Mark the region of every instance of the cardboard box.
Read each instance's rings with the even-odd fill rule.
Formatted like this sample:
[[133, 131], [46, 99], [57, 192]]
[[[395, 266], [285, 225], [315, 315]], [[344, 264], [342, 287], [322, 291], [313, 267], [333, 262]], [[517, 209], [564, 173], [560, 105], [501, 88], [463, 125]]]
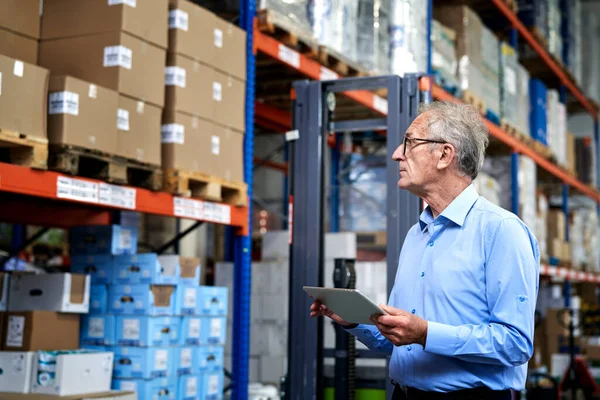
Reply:
[[157, 378], [149, 380], [141, 379], [132, 379], [128, 380], [122, 379], [113, 379], [112, 386], [114, 390], [124, 390], [136, 392], [140, 400], [145, 399], [152, 399], [165, 397], [165, 393], [174, 394], [177, 390], [177, 376], [173, 374], [166, 378]]
[[200, 287], [198, 286], [178, 285], [176, 291], [176, 301], [175, 314], [178, 315], [190, 316], [193, 315], [200, 315], [201, 302], [202, 298], [200, 294]]
[[226, 316], [228, 312], [228, 287], [203, 286], [199, 286], [200, 306], [200, 314], [206, 316]]
[[215, 47], [215, 60], [214, 65], [216, 69], [231, 75], [240, 80], [245, 82], [246, 78], [246, 32], [233, 23], [220, 18], [216, 18], [216, 25], [213, 31], [213, 40]]
[[90, 290], [90, 299], [89, 314], [103, 314], [107, 312], [108, 306], [108, 288], [106, 284], [98, 284], [96, 285], [91, 285]]
[[164, 268], [169, 269], [175, 268], [179, 273], [179, 277], [178, 282], [183, 285], [198, 285], [200, 281], [200, 259], [198, 258], [183, 257], [176, 255], [159, 255], [158, 259], [160, 263]]
[[245, 83], [231, 76], [215, 71], [215, 77], [212, 86], [212, 97], [215, 104], [214, 116], [213, 120], [221, 125], [226, 126], [241, 132], [245, 132]]
[[51, 144], [64, 144], [88, 148], [114, 154], [117, 150], [117, 118], [118, 98], [117, 92], [68, 76], [52, 76], [49, 84], [48, 139]]
[[180, 333], [179, 338], [180, 336], [179, 345], [182, 346], [195, 346], [200, 345], [201, 341], [203, 320], [198, 317], [194, 317], [184, 316], [182, 319]]
[[118, 147], [117, 154], [127, 158], [150, 164], [160, 165], [161, 160], [160, 127], [162, 109], [152, 104], [141, 101], [131, 99], [122, 95], [119, 98], [118, 123]]
[[32, 64], [37, 64], [38, 48], [38, 44], [37, 40], [18, 34], [0, 27], [0, 54]]
[[116, 335], [117, 345], [122, 346], [147, 346], [168, 347], [172, 345], [177, 345], [179, 341], [178, 334], [181, 324], [179, 318], [173, 317], [158, 317], [136, 316], [117, 316], [116, 321]]
[[203, 399], [219, 399], [222, 394], [224, 378], [223, 370], [218, 371], [212, 371], [202, 372], [201, 375], [203, 380], [202, 385], [203, 389], [200, 398]]
[[47, 94], [49, 74], [48, 70], [0, 54], [0, 73], [1, 77], [0, 90], [0, 128], [13, 131], [32, 136], [47, 138]]
[[549, 210], [547, 217], [547, 230], [548, 238], [557, 238], [563, 241], [565, 240], [565, 228], [566, 224], [565, 215], [562, 210]]
[[168, 26], [167, 22], [168, 16], [168, 0], [139, 1], [131, 0], [122, 1], [90, 0], [83, 2], [79, 0], [44, 0], [42, 32], [41, 33], [42, 39], [55, 39], [117, 31], [123, 31], [153, 44], [161, 48], [166, 49], [168, 41], [167, 32]]
[[[54, 350], [78, 349], [79, 343], [80, 315], [72, 314], [59, 313], [48, 311], [31, 311], [29, 312], [10, 312], [6, 313], [6, 319], [4, 323], [4, 330], [2, 338], [2, 350], [21, 351]], [[52, 335], [48, 335], [48, 327], [52, 327]]]
[[[44, 352], [37, 352], [34, 359], [34, 374], [31, 389], [31, 393], [50, 394], [64, 396], [104, 392], [110, 390], [113, 361], [113, 353], [109, 352], [89, 352], [57, 354]], [[38, 368], [42, 361], [46, 364], [55, 364], [55, 372], [51, 373], [47, 372], [47, 365], [44, 369]]]
[[29, 393], [31, 385], [31, 379], [33, 364], [34, 352], [0, 352], [0, 369], [2, 372], [0, 375], [0, 387], [2, 388], [2, 392], [21, 393]]
[[153, 253], [144, 253], [146, 254], [126, 255], [121, 255], [114, 258], [115, 271], [113, 283], [122, 284], [136, 284], [141, 283], [164, 284], [177, 284], [179, 272], [177, 264], [173, 264], [161, 265], [157, 254]]
[[171, 53], [183, 55], [208, 65], [214, 65], [216, 56], [216, 51], [217, 47], [215, 43], [219, 44], [219, 37], [215, 38], [214, 31], [216, 27], [217, 17], [211, 12], [187, 0], [169, 0], [169, 38], [168, 51]]
[[548, 253], [550, 257], [554, 257], [562, 261], [564, 257], [563, 251], [565, 247], [565, 242], [562, 240], [558, 238], [553, 238], [549, 240], [548, 241]]
[[109, 255], [84, 255], [76, 256], [74, 255], [70, 257], [71, 265], [71, 272], [81, 274], [90, 274], [92, 284], [106, 284], [112, 282], [114, 265], [113, 256]]
[[167, 109], [181, 111], [205, 119], [214, 120], [216, 102], [215, 98], [218, 93], [213, 96], [213, 83], [215, 83], [216, 73], [212, 67], [190, 59], [181, 55], [169, 54], [167, 60], [164, 79], [165, 83], [165, 104]]
[[175, 286], [140, 284], [133, 285], [111, 285], [109, 288], [109, 311], [114, 314], [121, 315], [148, 315], [152, 316], [163, 315], [173, 315], [175, 308]]
[[200, 172], [233, 181], [243, 181], [243, 135], [238, 132], [186, 114], [165, 109], [162, 128], [162, 166], [166, 169], [184, 169], [189, 171]]
[[95, 226], [78, 226], [71, 229], [71, 238], [70, 249], [72, 255], [102, 255], [136, 254], [138, 233], [136, 228], [116, 225], [97, 225]]
[[7, 311], [8, 301], [8, 296], [10, 285], [10, 280], [11, 274], [4, 272], [0, 272], [0, 311]]
[[219, 345], [224, 346], [226, 342], [227, 331], [226, 328], [227, 324], [226, 317], [201, 317], [201, 332], [200, 345]]
[[82, 316], [81, 323], [81, 332], [80, 336], [82, 345], [103, 346], [113, 346], [117, 344], [116, 333], [116, 316], [112, 315], [88, 315]]
[[194, 400], [199, 398], [199, 394], [202, 388], [202, 379], [199, 373], [195, 375], [184, 375], [178, 377], [178, 383], [177, 400]]
[[160, 377], [166, 377], [169, 373], [169, 366], [172, 365], [174, 352], [172, 348], [142, 347], [113, 347], [115, 358], [113, 376], [116, 378], [141, 378], [148, 379]]
[[195, 348], [198, 353], [199, 364], [198, 365], [200, 371], [210, 371], [219, 370], [223, 368], [224, 364], [224, 348], [219, 346], [200, 346]]
[[0, 27], [10, 30], [29, 37], [33, 39], [40, 39], [40, 14], [41, 8], [40, 0], [2, 0], [2, 13], [0, 13]]
[[11, 277], [9, 299], [9, 311], [34, 311], [39, 310], [69, 313], [88, 313], [90, 297], [90, 276], [66, 273], [36, 274], [15, 274]]
[[129, 34], [115, 31], [94, 35], [42, 41], [40, 45], [39, 58], [39, 64], [51, 70], [53, 75], [70, 75], [78, 78], [113, 90], [136, 99], [151, 103], [159, 107], [164, 106], [164, 68], [166, 51]]
[[174, 365], [176, 369], [178, 375], [189, 375], [198, 372], [199, 368], [199, 352], [197, 351], [198, 347], [191, 347], [179, 347], [175, 349], [174, 361]]

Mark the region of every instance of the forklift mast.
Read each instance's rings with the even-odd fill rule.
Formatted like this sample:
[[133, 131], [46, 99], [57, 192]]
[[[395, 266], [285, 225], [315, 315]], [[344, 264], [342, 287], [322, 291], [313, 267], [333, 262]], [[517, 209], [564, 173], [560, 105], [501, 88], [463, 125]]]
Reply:
[[[387, 249], [387, 291], [388, 297], [394, 282], [399, 254], [406, 234], [418, 220], [421, 208], [421, 200], [407, 191], [397, 189], [399, 174], [398, 163], [392, 160], [392, 154], [401, 143], [406, 130], [417, 115], [418, 106], [428, 94], [420, 92], [420, 79], [418, 75], [348, 78], [329, 81], [294, 81], [295, 101], [293, 105], [293, 128], [296, 132], [296, 139], [290, 142], [289, 197], [290, 258], [288, 364], [285, 393], [285, 399], [301, 400], [322, 399], [324, 391], [323, 382], [323, 318], [315, 319], [309, 316], [310, 298], [303, 292], [303, 286], [324, 286], [324, 182], [325, 172], [324, 155], [327, 149], [327, 136], [340, 132], [386, 131], [387, 135]], [[336, 93], [373, 90], [387, 89], [387, 115], [378, 118], [339, 120], [335, 118]], [[391, 398], [391, 383], [388, 383], [388, 398]], [[378, 109], [385, 109], [380, 104]]]

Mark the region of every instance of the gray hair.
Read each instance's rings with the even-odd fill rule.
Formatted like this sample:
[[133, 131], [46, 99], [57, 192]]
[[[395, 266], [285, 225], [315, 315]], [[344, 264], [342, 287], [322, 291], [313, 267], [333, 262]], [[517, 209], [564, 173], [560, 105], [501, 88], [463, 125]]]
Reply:
[[448, 101], [436, 101], [419, 107], [419, 114], [427, 113], [429, 138], [444, 141], [454, 146], [457, 157], [457, 165], [460, 172], [474, 180], [483, 166], [485, 152], [489, 142], [489, 133], [481, 115], [472, 105]]

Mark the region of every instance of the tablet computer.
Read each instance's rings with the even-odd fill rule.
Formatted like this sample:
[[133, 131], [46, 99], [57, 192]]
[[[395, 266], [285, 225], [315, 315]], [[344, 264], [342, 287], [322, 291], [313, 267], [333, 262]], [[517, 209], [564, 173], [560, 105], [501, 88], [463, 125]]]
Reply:
[[328, 288], [303, 286], [303, 290], [312, 298], [319, 301], [346, 321], [352, 323], [374, 325], [370, 318], [373, 315], [387, 315], [387, 313], [383, 310], [374, 302], [357, 289]]

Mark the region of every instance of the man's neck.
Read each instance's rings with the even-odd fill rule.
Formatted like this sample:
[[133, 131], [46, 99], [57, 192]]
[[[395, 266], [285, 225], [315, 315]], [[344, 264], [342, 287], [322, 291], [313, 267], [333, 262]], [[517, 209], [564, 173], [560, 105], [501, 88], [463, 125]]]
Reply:
[[439, 182], [430, 188], [426, 188], [425, 192], [421, 197], [430, 207], [434, 219], [446, 209], [451, 202], [470, 185], [471, 181], [469, 178], [461, 178], [459, 179], [447, 180], [443, 182]]

